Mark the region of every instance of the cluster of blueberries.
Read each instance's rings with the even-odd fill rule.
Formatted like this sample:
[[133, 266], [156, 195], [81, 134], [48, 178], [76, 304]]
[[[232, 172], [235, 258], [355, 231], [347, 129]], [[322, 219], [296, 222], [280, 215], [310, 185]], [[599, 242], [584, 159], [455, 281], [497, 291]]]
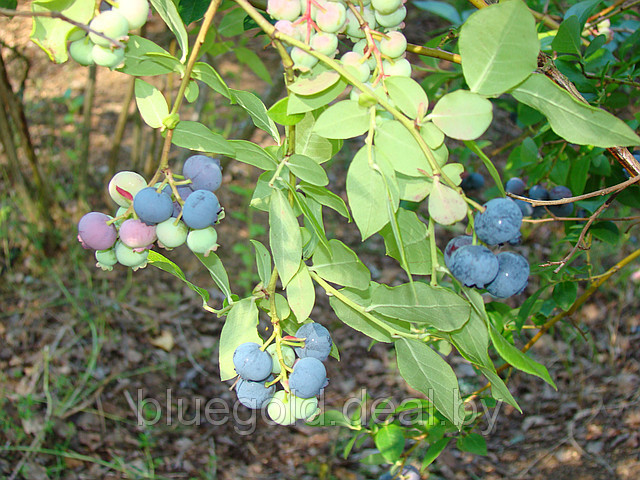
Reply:
[[148, 0], [120, 0], [114, 7], [98, 14], [91, 21], [88, 27], [92, 30], [88, 35], [84, 35], [84, 31], [79, 29], [70, 36], [72, 40], [68, 47], [69, 55], [79, 64], [86, 66], [94, 64], [110, 68], [115, 68], [123, 62], [125, 53], [123, 48], [115, 48], [109, 40], [95, 33], [98, 32], [111, 39], [119, 41], [126, 40], [129, 31], [139, 29], [146, 23], [150, 10]]
[[[385, 76], [411, 76], [411, 66], [405, 57], [407, 42], [403, 34], [399, 31], [403, 26], [407, 11], [404, 5], [406, 0], [365, 0], [359, 3], [353, 2], [371, 30], [376, 30], [380, 37], [374, 41], [375, 47], [369, 45], [357, 17], [346, 5], [345, 1], [331, 0], [267, 0], [267, 11], [271, 17], [277, 20], [275, 27], [280, 31], [309, 45], [312, 49], [332, 58], [338, 53], [338, 34], [343, 34], [355, 43], [352, 50], [345, 53], [340, 60], [363, 82], [371, 81], [372, 72], [381, 75], [383, 70]], [[318, 63], [318, 59], [295, 45], [291, 50], [291, 57], [296, 67], [303, 69], [310, 69]], [[374, 49], [378, 49], [384, 59], [379, 66], [373, 53]]]
[[84, 248], [94, 249], [98, 267], [109, 270], [117, 263], [136, 269], [146, 266], [149, 248], [157, 241], [160, 247], [171, 249], [186, 244], [191, 251], [206, 256], [217, 249], [217, 233], [213, 226], [217, 222], [222, 211], [218, 199], [214, 193], [221, 185], [222, 171], [219, 160], [202, 155], [194, 155], [187, 159], [183, 168], [184, 181], [174, 185], [175, 190], [168, 184], [162, 182], [148, 187], [146, 180], [136, 172], [126, 171], [118, 172], [109, 182], [109, 195], [119, 206], [115, 218], [100, 212], [91, 212], [84, 215], [78, 223], [78, 238]]
[[[453, 276], [467, 287], [484, 288], [496, 298], [506, 298], [522, 292], [528, 283], [529, 265], [526, 259], [520, 255], [512, 252], [501, 252], [496, 255], [486, 246], [473, 243], [473, 237], [465, 235], [453, 238], [446, 247], [444, 253], [445, 264]], [[483, 211], [476, 214], [474, 220], [474, 226], [476, 237], [487, 245], [492, 246], [508, 243], [519, 243], [521, 236], [520, 232], [523, 216], [519, 206], [510, 198], [495, 198], [486, 203]]]
[[[526, 183], [518, 177], [512, 177], [505, 184], [505, 191], [519, 196], [524, 196], [534, 200], [560, 200], [574, 196], [567, 186], [556, 186], [548, 190], [541, 185], [534, 185], [527, 191]], [[461, 187], [465, 192], [476, 191], [480, 190], [484, 187], [485, 183], [484, 177], [479, 172], [472, 172], [462, 180]], [[546, 210], [544, 206], [533, 207], [526, 201], [515, 199], [516, 203], [520, 208], [524, 217], [540, 218], [546, 214]], [[573, 203], [566, 203], [566, 204], [547, 206], [548, 210], [554, 215], [558, 217], [565, 217], [570, 216], [573, 212]]]
[[328, 383], [324, 363], [330, 354], [333, 343], [329, 331], [318, 323], [312, 322], [303, 325], [297, 330], [294, 337], [288, 336], [283, 338], [283, 342], [302, 345], [293, 347], [280, 343], [280, 355], [286, 369], [291, 371], [286, 382], [282, 382], [285, 390], [276, 391], [276, 382], [274, 375], [281, 379], [282, 368], [277, 344], [273, 343], [266, 347], [254, 342], [246, 342], [237, 347], [233, 355], [233, 364], [239, 377], [235, 387], [239, 402], [250, 409], [260, 409], [266, 406], [270, 418], [278, 424], [287, 425], [293, 424], [298, 419], [308, 419], [318, 413], [318, 401], [317, 397]]

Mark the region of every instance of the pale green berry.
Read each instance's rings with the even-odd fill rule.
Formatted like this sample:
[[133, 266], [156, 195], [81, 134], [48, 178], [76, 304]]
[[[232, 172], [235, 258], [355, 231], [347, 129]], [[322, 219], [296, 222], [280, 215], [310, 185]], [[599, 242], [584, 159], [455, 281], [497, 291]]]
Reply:
[[302, 69], [310, 69], [314, 67], [318, 63], [318, 59], [312, 55], [306, 52], [298, 47], [293, 47], [291, 53], [291, 57], [296, 67]]
[[[117, 218], [125, 214], [125, 213], [128, 209], [128, 207], [119, 207], [117, 210], [114, 218]], [[114, 222], [114, 223], [118, 229], [119, 228], [125, 220], [132, 217], [130, 214], [128, 217], [119, 219]]]
[[317, 413], [318, 409], [318, 400], [314, 397], [306, 399], [299, 398], [281, 389], [275, 393], [267, 407], [267, 412], [273, 421], [281, 425], [293, 425], [297, 419], [307, 419]]
[[96, 267], [100, 268], [106, 271], [110, 271], [113, 270], [113, 266], [118, 262], [114, 247], [106, 250], [95, 250], [95, 257], [97, 261]]
[[361, 54], [352, 51], [346, 53], [342, 56], [341, 61], [346, 68], [357, 77], [359, 81], [363, 82], [367, 82], [369, 80], [371, 71], [369, 66], [367, 62]]
[[376, 11], [375, 16], [376, 21], [382, 26], [388, 28], [394, 28], [401, 24], [404, 20], [406, 16], [407, 11], [404, 5], [398, 9], [387, 15], [382, 14]]
[[[281, 367], [279, 359], [277, 355], [276, 346], [275, 342], [267, 347], [266, 351], [271, 355], [273, 362], [272, 373], [278, 375], [281, 371]], [[295, 361], [296, 357], [294, 349], [285, 345], [281, 345], [281, 351], [285, 365], [292, 367]]]
[[148, 254], [148, 250], [144, 250], [141, 252], [137, 252], [119, 241], [115, 244], [115, 254], [118, 262], [125, 266], [133, 268], [134, 271], [140, 268], [144, 268], [147, 264]]
[[190, 231], [187, 237], [187, 246], [192, 252], [202, 254], [206, 257], [211, 252], [216, 250], [218, 246], [217, 241], [217, 233], [212, 226], [202, 229], [195, 229]]
[[344, 27], [346, 20], [346, 9], [344, 5], [334, 2], [327, 2], [323, 4], [324, 10], [317, 9], [315, 16], [316, 23], [323, 32], [332, 33], [340, 32]]
[[323, 54], [332, 58], [334, 57], [338, 47], [338, 36], [332, 33], [327, 33], [321, 32], [311, 36], [310, 45], [313, 49]]
[[[354, 44], [353, 48], [353, 52], [358, 53], [364, 57], [364, 53], [368, 46], [367, 39], [362, 39]], [[377, 61], [372, 52], [367, 58], [366, 62], [372, 72], [376, 67], [376, 63]], [[379, 47], [379, 42], [376, 40], [374, 40], [375, 45]]]
[[397, 10], [402, 4], [404, 0], [371, 0], [371, 5], [376, 11], [386, 15], [390, 14]]
[[[360, 29], [360, 25], [358, 20], [351, 10], [347, 10], [346, 15], [347, 19], [345, 33], [355, 41], [365, 37], [364, 32]], [[364, 8], [361, 13], [363, 18], [372, 30], [376, 28], [376, 17], [374, 11], [369, 8]]]
[[112, 50], [109, 48], [103, 47], [99, 45], [94, 45], [92, 48], [92, 57], [95, 63], [95, 64], [112, 69], [120, 65], [124, 60], [125, 53], [123, 49], [119, 48]]
[[94, 64], [94, 61], [92, 55], [92, 49], [94, 45], [87, 36], [83, 38], [70, 43], [68, 48], [70, 57], [79, 64], [84, 66], [88, 66]]
[[407, 46], [407, 41], [404, 35], [401, 32], [396, 31], [387, 33], [387, 38], [383, 38], [380, 42], [380, 50], [382, 54], [392, 58], [396, 58], [401, 56], [405, 53]]
[[147, 21], [150, 9], [149, 4], [147, 0], [120, 0], [117, 8], [113, 8], [125, 17], [129, 25], [129, 30], [134, 30], [142, 27]]
[[176, 218], [170, 218], [156, 225], [156, 233], [158, 241], [162, 246], [169, 249], [178, 247], [186, 242], [188, 234], [188, 227], [181, 221], [176, 222]]
[[[132, 203], [132, 199], [141, 190], [147, 187], [147, 182], [140, 174], [130, 171], [120, 171], [114, 175], [110, 181], [108, 188], [111, 198], [119, 205], [123, 207], [127, 207]], [[130, 194], [132, 198], [131, 199], [126, 198], [117, 191], [116, 186]]]
[[[128, 20], [118, 11], [114, 10], [109, 10], [99, 14], [90, 22], [89, 27], [96, 32], [100, 32], [110, 39], [114, 40], [118, 40], [127, 35], [129, 28]], [[104, 47], [109, 47], [112, 43], [107, 39], [94, 33], [90, 33], [89, 35], [92, 41], [97, 45]]]
[[407, 59], [401, 58], [400, 59], [396, 59], [393, 63], [389, 61], [385, 60], [382, 63], [383, 71], [386, 76], [396, 76], [411, 77], [411, 65]]

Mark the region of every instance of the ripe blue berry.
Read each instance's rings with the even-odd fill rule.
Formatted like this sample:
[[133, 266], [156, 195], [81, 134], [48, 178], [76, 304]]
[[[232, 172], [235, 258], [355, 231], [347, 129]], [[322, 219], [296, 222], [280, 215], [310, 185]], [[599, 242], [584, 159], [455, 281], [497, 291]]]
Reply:
[[164, 221], [171, 217], [173, 210], [173, 203], [170, 196], [163, 191], [159, 193], [152, 187], [148, 187], [141, 190], [135, 195], [133, 204], [135, 213], [137, 214], [141, 221], [148, 225], [154, 225]]
[[479, 190], [483, 188], [485, 184], [485, 179], [480, 173], [476, 172], [472, 172], [467, 176], [463, 179], [460, 185], [462, 189], [466, 192], [474, 190]]
[[527, 285], [530, 271], [529, 264], [525, 258], [520, 255], [510, 252], [501, 252], [497, 256], [499, 267], [498, 272], [494, 280], [486, 286], [486, 290], [493, 296], [497, 298], [506, 298], [519, 293], [523, 291]]
[[498, 272], [499, 265], [496, 256], [487, 247], [480, 245], [466, 245], [455, 251], [450, 260], [451, 267], [450, 268], [452, 275], [466, 286], [472, 287], [483, 288], [487, 284], [494, 280]]
[[[529, 189], [529, 198], [536, 200], [549, 200], [549, 192], [545, 188], [540, 185], [535, 185]], [[533, 218], [539, 218], [545, 215], [546, 211], [544, 206], [538, 206], [533, 208]]]
[[523, 195], [526, 189], [526, 185], [523, 180], [518, 177], [513, 177], [508, 180], [505, 185], [505, 191], [520, 196]]
[[[549, 191], [549, 200], [559, 200], [572, 197], [573, 195], [570, 189], [564, 186], [556, 186]], [[570, 216], [573, 212], [574, 207], [572, 203], [567, 204], [555, 205], [548, 207], [551, 212], [555, 215], [561, 217], [565, 217]]]
[[202, 229], [212, 225], [217, 221], [220, 205], [216, 195], [210, 191], [206, 190], [197, 190], [187, 198], [183, 207], [183, 220], [188, 227], [195, 229]]
[[233, 362], [236, 371], [240, 377], [246, 380], [259, 381], [263, 381], [270, 375], [272, 368], [272, 358], [267, 352], [260, 350], [260, 345], [253, 342], [246, 342], [237, 347], [233, 355]]
[[198, 190], [207, 190], [213, 192], [220, 187], [222, 179], [222, 171], [219, 160], [202, 155], [194, 155], [187, 159], [183, 167], [183, 175], [192, 181], [190, 187], [193, 191]]
[[319, 359], [312, 357], [305, 357], [297, 361], [289, 378], [289, 386], [292, 393], [298, 397], [303, 398], [310, 398], [318, 395], [326, 383], [326, 370], [323, 364]]
[[484, 205], [486, 211], [476, 213], [475, 218], [475, 233], [482, 241], [489, 245], [493, 245], [506, 243], [518, 236], [522, 221], [522, 213], [519, 207], [513, 200], [506, 198], [496, 198], [491, 200]]
[[304, 347], [296, 347], [295, 351], [300, 358], [311, 357], [324, 361], [328, 358], [333, 344], [331, 336], [328, 330], [323, 326], [317, 323], [312, 322], [301, 326], [294, 335], [298, 338], [304, 338], [305, 342]]
[[84, 215], [80, 220], [78, 224], [78, 239], [84, 248], [88, 248], [96, 250], [106, 250], [113, 246], [116, 241], [117, 235], [117, 231], [115, 226], [106, 224], [112, 217], [100, 212], [91, 212]]
[[451, 259], [453, 255], [456, 251], [464, 246], [473, 244], [473, 238], [468, 235], [463, 235], [455, 237], [449, 241], [443, 253], [445, 264], [451, 271]]
[[518, 206], [520, 209], [522, 213], [523, 217], [527, 217], [532, 216], [534, 212], [534, 208], [531, 205], [531, 204], [525, 201], [517, 199], [514, 199], [514, 201]]
[[240, 379], [235, 387], [238, 398], [241, 404], [251, 409], [260, 409], [269, 403], [275, 392], [275, 385], [273, 385], [266, 387], [266, 382], [274, 379], [271, 376], [266, 380], [258, 382], [249, 380]]

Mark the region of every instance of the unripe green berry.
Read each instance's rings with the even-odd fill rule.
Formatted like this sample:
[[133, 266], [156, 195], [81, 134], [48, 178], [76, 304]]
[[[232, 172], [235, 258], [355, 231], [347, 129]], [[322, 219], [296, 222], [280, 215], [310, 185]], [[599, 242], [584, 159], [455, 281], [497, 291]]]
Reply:
[[385, 60], [382, 63], [383, 71], [386, 76], [396, 76], [411, 77], [411, 65], [407, 59], [401, 58], [392, 62]]
[[334, 57], [338, 47], [338, 36], [332, 33], [328, 33], [320, 32], [312, 35], [310, 42], [310, 46], [315, 50], [319, 52], [332, 58]]
[[[358, 20], [351, 10], [347, 10], [346, 15], [347, 19], [345, 33], [354, 40], [354, 42], [365, 37], [364, 32], [360, 29], [360, 25]], [[373, 10], [369, 8], [364, 8], [362, 11], [362, 16], [372, 30], [376, 28], [376, 17]]]
[[362, 56], [361, 54], [352, 51], [346, 53], [342, 56], [341, 60], [344, 66], [352, 73], [362, 82], [366, 82], [369, 80], [371, 71], [367, 62]]
[[276, 392], [267, 407], [267, 412], [273, 421], [281, 425], [293, 425], [297, 419], [307, 419], [316, 414], [318, 410], [318, 400], [314, 397], [306, 399], [302, 399], [284, 391], [284, 389]]
[[405, 6], [402, 6], [400, 9], [396, 10], [391, 13], [387, 15], [382, 14], [376, 11], [375, 14], [376, 21], [382, 26], [388, 28], [394, 28], [400, 25], [404, 20], [406, 16], [407, 11]]
[[[110, 39], [117, 40], [127, 35], [129, 28], [128, 20], [119, 12], [115, 10], [109, 10], [99, 14], [90, 22], [89, 27], [93, 30], [103, 34]], [[112, 44], [109, 40], [94, 33], [90, 33], [89, 35], [94, 44], [104, 47], [108, 47]]]
[[302, 69], [310, 69], [314, 67], [318, 63], [318, 59], [312, 55], [303, 50], [298, 47], [293, 47], [291, 53], [291, 57], [296, 67]]
[[188, 235], [188, 228], [181, 220], [176, 223], [176, 219], [172, 217], [156, 225], [156, 233], [159, 244], [165, 248], [171, 249], [180, 246], [186, 242]]
[[94, 61], [92, 55], [92, 49], [94, 45], [87, 36], [83, 38], [70, 43], [68, 48], [70, 57], [79, 64], [84, 66], [88, 66], [94, 64]]
[[301, 5], [299, 0], [268, 0], [267, 5], [267, 13], [276, 20], [285, 20], [294, 21], [301, 15]]
[[398, 9], [402, 4], [404, 0], [371, 0], [371, 4], [374, 9], [379, 13], [387, 15], [392, 13]]
[[103, 269], [101, 270], [109, 271], [113, 270], [113, 266], [118, 262], [116, 256], [114, 247], [106, 250], [95, 250], [95, 257], [97, 261], [96, 267]]
[[[360, 55], [364, 56], [365, 49], [367, 51], [368, 44], [367, 39], [362, 39], [354, 44], [352, 51], [360, 54]], [[366, 62], [372, 72], [376, 67], [376, 60], [375, 55], [371, 54], [367, 57]], [[379, 42], [374, 39], [374, 43], [379, 49]]]
[[346, 15], [346, 9], [344, 5], [334, 2], [327, 2], [323, 4], [324, 11], [318, 8], [315, 16], [315, 20], [318, 27], [323, 31], [329, 33], [336, 33], [341, 31], [345, 24], [347, 16]]
[[112, 69], [118, 66], [123, 62], [125, 54], [124, 49], [118, 48], [114, 50], [98, 45], [94, 45], [92, 49], [92, 57], [95, 63], [100, 66], [106, 67]]
[[[266, 351], [270, 354], [273, 360], [273, 364], [272, 373], [278, 375], [281, 371], [281, 367], [279, 359], [277, 355], [276, 346], [275, 342], [267, 347]], [[281, 345], [281, 351], [285, 365], [292, 367], [295, 361], [296, 357], [294, 349], [285, 345]]]
[[115, 254], [118, 262], [125, 266], [133, 268], [134, 271], [140, 268], [143, 268], [147, 265], [148, 249], [141, 252], [136, 252], [122, 243], [121, 241], [117, 241], [115, 247]]
[[192, 252], [202, 254], [206, 257], [211, 252], [216, 250], [218, 246], [217, 241], [217, 233], [213, 227], [206, 227], [208, 228], [191, 230], [187, 237], [187, 246]]
[[405, 37], [402, 33], [397, 31], [387, 33], [387, 38], [383, 38], [380, 42], [380, 50], [382, 54], [392, 58], [396, 58], [402, 56], [406, 51], [407, 45], [407, 41]]
[[147, 0], [120, 0], [117, 8], [113, 8], [125, 17], [129, 25], [129, 30], [134, 30], [142, 27], [146, 23], [150, 9], [149, 4]]

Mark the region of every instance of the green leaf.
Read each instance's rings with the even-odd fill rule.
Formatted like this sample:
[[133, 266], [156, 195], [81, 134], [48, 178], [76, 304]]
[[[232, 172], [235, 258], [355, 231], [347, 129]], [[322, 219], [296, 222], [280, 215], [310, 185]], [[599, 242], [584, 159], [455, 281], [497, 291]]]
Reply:
[[329, 181], [325, 171], [319, 164], [312, 159], [304, 155], [294, 154], [287, 159], [286, 165], [293, 174], [302, 180], [314, 185], [321, 186], [328, 185]]
[[[430, 275], [432, 266], [430, 251], [430, 247], [428, 239], [428, 227], [418, 218], [417, 213], [400, 208], [396, 213], [399, 228], [406, 256], [407, 263], [412, 274], [419, 275]], [[386, 248], [386, 254], [400, 262], [400, 253], [397, 242], [393, 233], [390, 225], [386, 225], [380, 232], [384, 239]]]
[[387, 462], [394, 463], [399, 459], [404, 450], [405, 442], [402, 426], [394, 424], [389, 424], [381, 427], [375, 434], [374, 439], [375, 445]]
[[575, 16], [571, 16], [562, 22], [552, 43], [552, 46], [555, 51], [559, 53], [566, 53], [580, 55], [581, 53], [581, 29], [578, 18]]
[[183, 22], [179, 14], [176, 6], [172, 0], [150, 0], [152, 5], [175, 36], [182, 53], [181, 62], [185, 62], [188, 51], [188, 36]]
[[330, 253], [323, 248], [319, 248], [313, 256], [313, 265], [312, 269], [321, 277], [327, 281], [348, 287], [352, 287], [361, 290], [367, 289], [370, 281], [370, 273], [366, 266], [361, 262], [356, 254], [343, 243], [336, 239], [329, 240]]
[[493, 369], [489, 369], [480, 365], [479, 368], [491, 384], [491, 389], [492, 397], [499, 401], [505, 402], [517, 409], [521, 413], [523, 413], [517, 402], [512, 395], [504, 382], [498, 374]]
[[489, 336], [486, 323], [473, 308], [469, 320], [461, 330], [452, 333], [447, 337], [464, 358], [474, 364], [484, 366], [490, 369], [494, 368], [493, 363], [490, 358], [488, 352]]
[[430, 121], [422, 124], [420, 130], [420, 134], [427, 144], [428, 147], [433, 150], [438, 148], [443, 145], [444, 139], [445, 137], [443, 132]]
[[307, 425], [316, 426], [339, 426], [346, 427], [350, 429], [355, 429], [351, 422], [349, 418], [346, 417], [342, 411], [338, 410], [325, 410], [314, 418], [306, 423]]
[[305, 155], [313, 159], [320, 164], [325, 162], [332, 158], [335, 153], [334, 149], [334, 145], [331, 140], [322, 137], [314, 132], [315, 118], [313, 113], [307, 113], [301, 121], [297, 124], [296, 129], [295, 141], [296, 145], [296, 153]]
[[343, 139], [355, 137], [364, 133], [369, 130], [370, 117], [369, 110], [359, 105], [357, 101], [349, 100], [343, 100], [331, 106], [320, 115], [315, 123], [314, 130], [317, 134], [325, 138], [332, 139]]
[[512, 0], [492, 5], [474, 12], [461, 27], [459, 44], [463, 74], [471, 91], [490, 96], [496, 96], [514, 87], [527, 78], [537, 67], [537, 58], [540, 47], [534, 18], [522, 0]]
[[[363, 310], [370, 304], [370, 288], [367, 290], [359, 290], [348, 288], [344, 288], [339, 290], [341, 294], [361, 307], [363, 309], [354, 309], [335, 296], [331, 296], [329, 300], [330, 304], [336, 315], [343, 323], [377, 341], [382, 342], [389, 343], [393, 341], [391, 333], [409, 332], [411, 326], [406, 322], [388, 318], [384, 318], [371, 312], [366, 316]], [[372, 316], [376, 320], [371, 320]]]
[[163, 121], [169, 114], [169, 109], [166, 100], [159, 89], [140, 79], [135, 79], [135, 96], [138, 109], [145, 123], [153, 128], [159, 128], [163, 125]]
[[430, 194], [428, 207], [430, 216], [436, 222], [442, 225], [450, 225], [462, 220], [467, 216], [467, 205], [463, 197], [457, 192], [446, 185], [441, 183], [439, 177], [436, 177]]
[[437, 410], [441, 413], [460, 430], [464, 417], [464, 405], [460, 397], [460, 389], [456, 375], [447, 362], [427, 345], [419, 341], [402, 338], [395, 342], [398, 367], [400, 373], [410, 386], [426, 395], [433, 403]]
[[286, 287], [289, 282], [299, 269], [302, 252], [302, 248], [300, 232], [298, 221], [286, 197], [280, 190], [274, 189], [271, 195], [271, 199], [269, 207], [269, 223], [270, 229], [269, 233], [270, 245], [274, 261], [279, 273], [283, 287]]
[[275, 124], [268, 115], [266, 108], [262, 101], [255, 95], [253, 93], [241, 90], [231, 89], [232, 99], [236, 102], [250, 115], [255, 126], [269, 133], [278, 144], [280, 143], [280, 135]]
[[184, 95], [187, 102], [192, 103], [198, 98], [199, 94], [199, 87], [196, 81], [191, 80], [188, 84], [187, 88]]
[[492, 342], [498, 353], [505, 361], [517, 369], [529, 374], [534, 375], [540, 378], [557, 390], [555, 383], [550, 376], [546, 367], [531, 358], [513, 345], [507, 340], [491, 325], [489, 332]]
[[185, 70], [185, 66], [175, 57], [168, 53], [164, 52], [157, 52], [154, 51], [145, 53], [145, 56], [149, 57], [156, 63], [165, 67], [171, 71], [179, 74], [182, 76]]
[[334, 210], [350, 221], [351, 219], [349, 212], [344, 201], [337, 195], [326, 188], [301, 182], [298, 187], [303, 193], [317, 202]]
[[591, 227], [589, 231], [594, 237], [606, 242], [612, 245], [617, 245], [620, 238], [620, 232], [618, 228], [615, 223], [608, 221], [602, 221], [594, 223]]
[[265, 150], [252, 142], [241, 140], [231, 140], [229, 142], [236, 152], [231, 156], [237, 160], [256, 167], [263, 170], [274, 170], [277, 166], [277, 161]]
[[153, 76], [166, 74], [173, 71], [173, 67], [158, 62], [156, 57], [147, 55], [151, 53], [156, 53], [170, 56], [169, 52], [148, 39], [134, 35], [130, 35], [125, 50], [125, 61], [124, 66], [118, 70], [128, 75], [139, 76]]
[[640, 139], [626, 123], [605, 111], [580, 102], [544, 75], [540, 74], [533, 74], [513, 91], [512, 95], [519, 101], [543, 113], [547, 118], [554, 132], [569, 142], [584, 145], [591, 145], [604, 148], [608, 148], [616, 146], [627, 146], [640, 145]]
[[332, 70], [324, 70], [315, 75], [303, 77], [297, 80], [292, 84], [288, 86], [288, 89], [296, 94], [303, 96], [307, 96], [317, 94], [326, 90], [336, 84], [341, 78], [339, 74]]
[[288, 284], [286, 288], [287, 298], [291, 309], [295, 315], [298, 322], [301, 323], [308, 319], [315, 304], [315, 289], [307, 265], [301, 260], [299, 269]]
[[[475, 93], [464, 90], [457, 90], [443, 96], [436, 104], [428, 118], [447, 136], [459, 140], [472, 140], [481, 136], [491, 124], [492, 118], [492, 105], [489, 100]], [[518, 1], [513, 0], [509, 3]]]
[[211, 131], [211, 130], [201, 123], [192, 121], [180, 121], [173, 131], [172, 143], [181, 147], [193, 150], [230, 156], [236, 155], [235, 145], [220, 135]]
[[562, 310], [567, 311], [572, 305], [576, 299], [577, 295], [578, 287], [577, 282], [571, 281], [566, 281], [558, 284], [554, 287], [552, 295], [553, 299], [556, 303]]
[[485, 438], [481, 435], [477, 433], [472, 432], [467, 435], [458, 438], [456, 446], [460, 451], [472, 453], [478, 455], [487, 456], [487, 448]]
[[450, 290], [440, 287], [433, 287], [421, 282], [416, 282], [412, 284], [407, 283], [394, 287], [389, 287], [383, 284], [377, 287], [372, 293], [372, 300], [368, 309], [387, 316], [423, 325], [427, 325], [443, 332], [450, 332], [460, 329], [469, 319], [471, 305]]
[[298, 95], [290, 92], [287, 113], [290, 115], [309, 112], [324, 107], [337, 98], [346, 88], [347, 84], [342, 77], [334, 85], [318, 93], [310, 95]]
[[[32, 29], [30, 37], [33, 42], [45, 51], [51, 60], [57, 63], [65, 62], [68, 58], [67, 43], [69, 36], [77, 27], [60, 19], [43, 17], [34, 17]], [[50, 1], [32, 1], [30, 10], [35, 13], [46, 12], [58, 12], [82, 24], [88, 24], [93, 16], [95, 4], [89, 1], [55, 0]]]
[[418, 0], [411, 3], [420, 9], [424, 10], [439, 16], [447, 20], [454, 25], [458, 25], [462, 23], [462, 18], [454, 6], [442, 1]]
[[267, 68], [258, 55], [250, 49], [244, 47], [236, 46], [237, 47], [233, 50], [239, 62], [248, 66], [260, 79], [269, 84], [272, 84], [271, 76]]
[[230, 90], [222, 78], [212, 66], [206, 63], [200, 62], [196, 62], [193, 68], [192, 74], [192, 78], [201, 81], [218, 93], [229, 99], [231, 98]]
[[408, 176], [417, 176], [421, 174], [419, 169], [431, 175], [432, 170], [426, 158], [419, 145], [408, 130], [397, 120], [383, 122], [376, 130], [374, 139], [376, 147], [390, 160], [395, 171]]
[[387, 216], [380, 213], [387, 211], [387, 204], [388, 200], [386, 183], [394, 185], [395, 197], [391, 199], [394, 212], [397, 208], [399, 203], [397, 182], [393, 171], [381, 155], [377, 155], [375, 148], [371, 153], [373, 158], [369, 159], [369, 150], [366, 145], [358, 151], [352, 161], [347, 173], [346, 184], [347, 195], [354, 220], [360, 231], [363, 241], [381, 229], [388, 221]]
[[430, 465], [436, 460], [441, 453], [446, 447], [449, 443], [451, 439], [450, 437], [445, 437], [431, 444], [423, 458], [422, 463], [422, 468], [423, 470]]
[[423, 88], [414, 80], [408, 77], [401, 77], [395, 76], [384, 79], [384, 83], [388, 91], [390, 97], [397, 107], [410, 118], [420, 120], [417, 113], [421, 112], [421, 116], [425, 116], [428, 108], [428, 100], [427, 95]]
[[277, 102], [269, 108], [267, 112], [270, 118], [279, 124], [287, 126], [295, 125], [301, 121], [305, 116], [302, 114], [291, 114], [293, 115], [287, 113], [289, 97], [284, 97]]
[[15, 10], [17, 7], [17, 0], [0, 0], [0, 7], [3, 8], [11, 9]]
[[176, 0], [176, 4], [178, 12], [185, 25], [189, 25], [190, 23], [198, 21], [202, 19], [210, 3], [210, 0]]
[[208, 270], [214, 282], [230, 302], [232, 296], [227, 273], [219, 257], [214, 253], [209, 253], [206, 257], [200, 254], [194, 254]]
[[256, 261], [257, 268], [259, 277], [264, 287], [268, 285], [272, 272], [271, 256], [269, 252], [265, 246], [260, 242], [251, 238], [250, 241], [254, 247], [255, 251]]
[[218, 28], [218, 32], [220, 35], [229, 37], [243, 34], [245, 31], [244, 26], [244, 22], [247, 15], [242, 8], [236, 8], [228, 11], [222, 18]]
[[148, 262], [152, 265], [160, 269], [173, 275], [183, 281], [187, 286], [201, 297], [203, 302], [203, 307], [207, 305], [210, 298], [209, 292], [205, 289], [197, 286], [187, 280], [185, 275], [179, 266], [159, 253], [150, 249], [148, 257]]
[[220, 335], [219, 352], [220, 377], [222, 381], [226, 381], [235, 377], [236, 373], [233, 363], [233, 354], [237, 347], [246, 342], [254, 342], [259, 344], [263, 343], [257, 332], [258, 320], [258, 309], [253, 298], [246, 298], [234, 304], [228, 314]]

